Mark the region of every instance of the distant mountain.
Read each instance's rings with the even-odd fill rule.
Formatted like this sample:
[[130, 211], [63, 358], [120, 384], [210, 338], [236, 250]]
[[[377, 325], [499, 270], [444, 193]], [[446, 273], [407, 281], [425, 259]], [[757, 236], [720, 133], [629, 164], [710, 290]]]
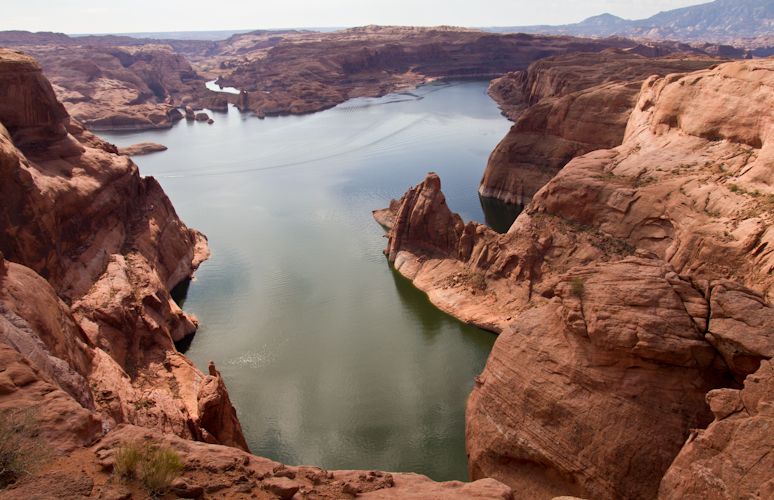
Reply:
[[754, 38], [774, 35], [774, 0], [715, 0], [714, 2], [662, 12], [643, 20], [626, 20], [610, 14], [603, 14], [589, 18], [579, 23], [556, 26], [530, 26], [481, 28], [487, 31], [498, 32], [516, 32], [598, 37], [619, 36], [634, 38], [669, 39], [690, 43], [702, 42], [727, 43], [743, 38]]

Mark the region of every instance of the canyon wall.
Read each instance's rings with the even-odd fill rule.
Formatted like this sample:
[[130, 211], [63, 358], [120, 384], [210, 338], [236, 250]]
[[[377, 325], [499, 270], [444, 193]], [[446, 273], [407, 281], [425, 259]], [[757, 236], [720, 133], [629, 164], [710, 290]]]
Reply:
[[535, 193], [559, 172], [571, 159], [595, 150], [612, 148], [622, 144], [627, 123], [643, 81], [651, 76], [694, 71], [729, 61], [725, 58], [680, 54], [649, 58], [611, 47], [602, 52], [573, 54], [545, 58], [531, 64], [527, 70], [509, 73], [491, 83], [489, 92], [507, 116], [515, 122], [510, 131], [491, 154], [479, 188], [481, 195], [525, 206]]
[[[63, 452], [84, 444], [121, 423], [142, 425], [184, 437], [248, 449], [223, 383], [213, 367], [207, 377], [176, 350], [173, 342], [196, 331], [196, 319], [184, 313], [171, 298], [169, 290], [187, 278], [209, 254], [205, 236], [183, 225], [158, 183], [152, 178], [140, 178], [136, 165], [71, 119], [33, 58], [16, 51], [0, 50], [0, 227], [0, 293], [3, 342], [15, 351], [4, 350], [4, 356], [19, 369], [4, 371], [11, 379], [0, 396], [0, 408], [15, 408], [27, 401], [41, 408], [44, 426], [54, 447]], [[73, 439], [68, 432], [68, 404], [80, 422]]]
[[183, 56], [178, 54], [168, 45], [156, 44], [129, 46], [78, 45], [74, 43], [60, 44], [45, 44], [45, 39], [33, 39], [25, 43], [0, 42], [1, 46], [23, 51], [36, 59], [44, 70], [53, 87], [58, 98], [65, 106], [69, 114], [90, 130], [127, 130], [169, 128], [182, 117], [177, 107], [192, 103], [200, 107], [206, 102], [212, 106], [219, 95], [206, 89], [204, 80], [199, 77]]
[[[772, 358], [771, 240], [772, 199], [770, 147], [774, 62], [766, 60], [725, 63], [695, 72], [648, 77], [636, 96], [620, 147], [592, 152], [573, 159], [535, 195], [507, 233], [500, 235], [479, 223], [465, 222], [449, 211], [434, 173], [385, 210], [376, 212], [377, 220], [391, 227], [386, 255], [396, 268], [427, 293], [435, 305], [469, 322], [501, 333], [467, 406], [466, 435], [471, 478], [494, 477], [513, 487], [517, 498], [551, 498], [562, 494], [594, 498], [742, 498], [759, 488], [762, 495], [772, 489], [764, 472], [774, 466], [766, 451], [771, 442], [765, 432], [754, 447], [742, 429], [766, 419], [767, 361]], [[742, 408], [742, 383], [760, 388]]]
[[[488, 77], [526, 68], [532, 62], [545, 57], [580, 52], [597, 52], [614, 47], [650, 57], [675, 53], [706, 54], [719, 52], [712, 46], [699, 48], [668, 41], [636, 41], [618, 37], [595, 39], [550, 35], [500, 34], [447, 26], [426, 28], [421, 27], [367, 26], [326, 33], [290, 30], [254, 32], [236, 35], [221, 41], [136, 39], [124, 36], [100, 36], [72, 37], [54, 33], [0, 32], [0, 46], [22, 50], [37, 58], [70, 114], [91, 130], [119, 130], [169, 127], [182, 116], [177, 108], [189, 105], [194, 109], [208, 108], [214, 111], [225, 111], [229, 103], [259, 116], [308, 113], [327, 109], [353, 97], [376, 96], [407, 89], [438, 78]], [[219, 85], [238, 87], [242, 94], [217, 93], [204, 88], [205, 79], [218, 79]]]

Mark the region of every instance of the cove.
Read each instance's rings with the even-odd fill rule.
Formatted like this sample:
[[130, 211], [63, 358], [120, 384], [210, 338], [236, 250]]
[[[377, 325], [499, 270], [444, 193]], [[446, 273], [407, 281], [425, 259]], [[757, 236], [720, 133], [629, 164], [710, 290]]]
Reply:
[[477, 189], [489, 155], [511, 126], [486, 93], [488, 81], [435, 82], [408, 92], [376, 98], [357, 98], [321, 113], [260, 119], [232, 108], [226, 113], [210, 113], [215, 123], [183, 122], [168, 130], [99, 134], [119, 147], [147, 141], [168, 145], [168, 151], [133, 158], [143, 174], [157, 177], [184, 223], [207, 234], [213, 257], [199, 268], [182, 307], [200, 320], [200, 327], [184, 353], [204, 372], [211, 358], [223, 375], [252, 453], [285, 463], [315, 465], [331, 470], [356, 469], [421, 473], [439, 481], [468, 479], [464, 440], [465, 403], [494, 343], [495, 335], [462, 323], [432, 307], [426, 296], [392, 268], [381, 251], [386, 247], [385, 231], [370, 215], [424, 179], [428, 171], [438, 172], [449, 207], [467, 220], [486, 221]]

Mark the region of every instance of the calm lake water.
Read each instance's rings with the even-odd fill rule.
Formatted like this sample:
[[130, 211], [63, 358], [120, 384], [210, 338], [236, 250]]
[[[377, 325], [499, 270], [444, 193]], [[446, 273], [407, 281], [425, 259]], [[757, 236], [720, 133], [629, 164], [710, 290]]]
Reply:
[[184, 310], [197, 316], [201, 324], [185, 353], [204, 372], [212, 359], [225, 379], [252, 453], [285, 463], [315, 465], [331, 470], [356, 469], [417, 472], [438, 480], [468, 480], [464, 440], [465, 403], [494, 343], [495, 335], [464, 324], [432, 307], [426, 296], [391, 267], [382, 252], [386, 246], [385, 231], [370, 215], [424, 179], [428, 171], [438, 172], [449, 206], [466, 220], [485, 221], [477, 190], [488, 156], [511, 126], [486, 93], [488, 82], [467, 81], [430, 84], [408, 93], [352, 100], [320, 114], [259, 119], [232, 108], [228, 113], [210, 113], [216, 123], [182, 122], [170, 130], [99, 134], [119, 146], [148, 141], [168, 145], [168, 151], [134, 158], [142, 175], [157, 176], [184, 223], [207, 234], [213, 257], [199, 268], [185, 298]]

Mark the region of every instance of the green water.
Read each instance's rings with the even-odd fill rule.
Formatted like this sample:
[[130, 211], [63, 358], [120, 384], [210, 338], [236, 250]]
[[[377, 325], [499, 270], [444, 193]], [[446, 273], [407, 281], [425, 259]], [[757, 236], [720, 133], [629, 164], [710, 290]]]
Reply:
[[133, 133], [102, 133], [103, 137], [120, 146], [147, 141], [168, 145], [169, 151], [134, 158], [142, 174], [157, 176], [184, 223], [208, 235], [213, 257], [201, 266], [189, 288], [183, 309], [196, 315], [201, 325], [185, 352], [204, 372], [211, 359], [224, 376], [252, 453], [293, 465], [306, 464], [331, 469], [370, 469], [419, 472], [437, 480], [468, 480], [464, 441], [464, 412], [467, 398], [496, 337], [462, 323], [436, 309], [411, 283], [393, 270], [381, 252], [386, 245], [383, 228], [372, 219], [371, 211], [383, 208], [432, 171], [439, 173], [449, 206], [466, 220], [486, 221], [477, 189], [488, 156], [510, 127], [486, 93], [487, 81], [430, 84], [410, 93], [354, 100], [319, 114], [259, 119], [230, 108], [228, 113], [211, 113], [216, 123], [180, 123], [170, 130]]

